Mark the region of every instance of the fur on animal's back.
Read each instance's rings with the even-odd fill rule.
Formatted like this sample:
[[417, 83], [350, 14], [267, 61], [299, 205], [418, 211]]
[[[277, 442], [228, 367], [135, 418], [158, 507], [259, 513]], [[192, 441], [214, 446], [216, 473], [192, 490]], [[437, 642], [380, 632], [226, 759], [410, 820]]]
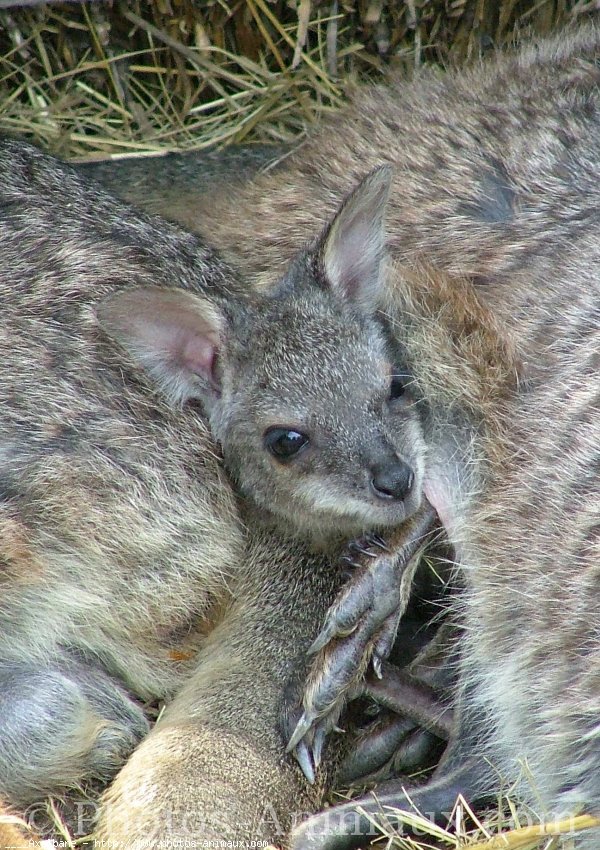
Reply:
[[[155, 660], [150, 661], [147, 644], [204, 615], [210, 590], [223, 589], [223, 574], [231, 573], [240, 555], [241, 540], [235, 534], [234, 504], [203, 416], [170, 407], [141, 372], [124, 380], [122, 358], [100, 331], [92, 306], [113, 289], [161, 280], [165, 286], [211, 286], [224, 290], [233, 278], [212, 254], [192, 235], [153, 220], [116, 201], [36, 149], [20, 143], [4, 141], [0, 152], [2, 269], [0, 277], [2, 370], [0, 377], [0, 409], [2, 500], [0, 507], [5, 541], [15, 541], [4, 554], [2, 611], [11, 621], [12, 640], [2, 642], [2, 657], [18, 657], [26, 640], [32, 655], [44, 659], [52, 648], [71, 641], [100, 656], [141, 695], [156, 696], [170, 692], [182, 671], [168, 658], [170, 648], [156, 646]], [[170, 582], [159, 601], [154, 588], [159, 562], [167, 572], [195, 576], [202, 591], [195, 600], [186, 583]], [[107, 566], [121, 546], [122, 569]], [[190, 536], [188, 529], [204, 525], [211, 533]], [[132, 595], [138, 599], [137, 618], [130, 619]], [[220, 541], [212, 532], [221, 522], [224, 532]], [[79, 595], [72, 596], [71, 583], [79, 580]], [[127, 661], [121, 644], [130, 642]], [[107, 617], [107, 631], [98, 621]]]
[[[324, 225], [343, 196], [369, 169], [387, 161], [396, 170], [388, 211], [388, 245], [395, 258], [410, 262], [419, 254], [454, 274], [473, 274], [483, 281], [487, 275], [512, 275], [524, 254], [542, 251], [566, 236], [564, 212], [570, 205], [575, 212], [580, 188], [597, 184], [597, 166], [589, 148], [595, 150], [598, 123], [600, 34], [597, 26], [592, 24], [528, 45], [521, 51], [488, 58], [461, 72], [424, 71], [410, 83], [393, 77], [389, 84], [358, 88], [347, 108], [323, 124], [275, 174], [261, 175], [238, 191], [201, 199], [183, 192], [179, 201], [168, 205], [165, 212], [200, 231], [210, 215], [210, 238], [229, 256], [244, 263], [244, 269], [271, 281], [315, 227]], [[238, 227], [233, 243], [229, 222], [252, 221], [252, 228]], [[277, 227], [270, 227], [276, 209]], [[546, 200], [538, 204], [542, 191]]]

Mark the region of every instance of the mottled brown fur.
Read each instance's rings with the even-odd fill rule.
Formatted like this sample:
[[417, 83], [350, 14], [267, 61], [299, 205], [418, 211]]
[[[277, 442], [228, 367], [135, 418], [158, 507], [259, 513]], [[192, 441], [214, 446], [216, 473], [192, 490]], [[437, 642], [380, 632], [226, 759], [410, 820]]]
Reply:
[[9, 814], [8, 808], [0, 804], [0, 846], [1, 850], [30, 850], [37, 845], [39, 840], [34, 831], [28, 831], [26, 824], [20, 819], [15, 816]]
[[[598, 222], [600, 162], [599, 30], [591, 26], [524, 49], [514, 57], [494, 59], [463, 73], [440, 75], [426, 71], [410, 86], [400, 81], [359, 92], [347, 112], [311, 138], [278, 175], [260, 177], [244, 191], [208, 201], [186, 196], [162, 212], [208, 232], [221, 249], [267, 285], [314, 229], [331, 216], [341, 196], [368, 168], [386, 161], [396, 168], [388, 219], [392, 319], [398, 341], [408, 351], [430, 429], [429, 489], [457, 546], [467, 579], [465, 671], [474, 693], [470, 703], [487, 721], [492, 757], [513, 777], [518, 756], [528, 757], [538, 795], [552, 814], [582, 806], [597, 814], [600, 806], [599, 675], [597, 588], [598, 542], [598, 331]], [[474, 308], [475, 323], [500, 328], [500, 366], [492, 366], [492, 380], [501, 382], [498, 393], [487, 388], [470, 332], [456, 343], [454, 301], [430, 304], [405, 270], [425, 258], [440, 270], [474, 279], [487, 317]], [[441, 294], [460, 286], [431, 271], [426, 277]], [[470, 367], [449, 368], [450, 362], [474, 355]]]
[[233, 299], [238, 282], [228, 267], [191, 235], [135, 212], [85, 183], [70, 169], [26, 145], [5, 141], [0, 146], [2, 256], [0, 366], [0, 683], [0, 785], [4, 797], [22, 811], [46, 794], [109, 781], [148, 730], [141, 702], [163, 700], [170, 703], [156, 729], [129, 763], [127, 777], [141, 770], [135, 788], [148, 790], [155, 775], [164, 794], [136, 811], [118, 802], [118, 784], [101, 833], [123, 848], [147, 837], [157, 821], [157, 838], [190, 834], [182, 816], [194, 812], [206, 819], [194, 834], [200, 837], [283, 840], [295, 811], [314, 808], [324, 793], [322, 783], [310, 788], [292, 759], [285, 756], [280, 724], [285, 685], [301, 660], [339, 580], [338, 568], [313, 548], [257, 525], [248, 528], [203, 415], [197, 408], [171, 404], [99, 326], [94, 309], [103, 298], [122, 289], [161, 284]]
[[[306, 650], [341, 579], [338, 560], [344, 536], [396, 525], [419, 508], [424, 445], [416, 409], [396, 390], [388, 338], [376, 314], [382, 275], [383, 218], [390, 170], [375, 170], [354, 190], [327, 229], [294, 262], [275, 292], [257, 295], [241, 285], [232, 269], [193, 235], [118, 202], [72, 170], [26, 144], [0, 143], [1, 318], [0, 353], [0, 518], [6, 528], [0, 585], [0, 790], [11, 803], [22, 806], [82, 784], [102, 785], [111, 779], [149, 729], [140, 702], [162, 700], [170, 703], [156, 727], [137, 749], [106, 796], [98, 835], [121, 847], [146, 839], [200, 838], [283, 841], [297, 812], [321, 800], [327, 771], [311, 789], [285, 752], [284, 712], [307, 664]], [[268, 434], [306, 431], [306, 451], [283, 461], [269, 451]], [[336, 349], [341, 342], [353, 355], [347, 371], [340, 369]], [[348, 397], [338, 398], [340, 371]]]

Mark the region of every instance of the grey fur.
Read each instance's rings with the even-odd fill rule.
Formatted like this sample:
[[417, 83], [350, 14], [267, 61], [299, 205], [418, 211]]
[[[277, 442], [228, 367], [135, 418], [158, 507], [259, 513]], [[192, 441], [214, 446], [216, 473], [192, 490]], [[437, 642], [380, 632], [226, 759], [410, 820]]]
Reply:
[[[383, 213], [390, 170], [374, 171], [347, 200], [331, 227], [300, 253], [275, 292], [261, 296], [246, 291], [231, 269], [192, 235], [116, 201], [78, 173], [28, 145], [5, 140], [0, 144], [1, 324], [0, 345], [0, 541], [0, 672], [3, 724], [0, 730], [0, 794], [21, 807], [47, 794], [109, 779], [148, 730], [140, 702], [161, 699], [170, 703], [158, 725], [134, 753], [107, 796], [99, 834], [115, 846], [134, 846], [136, 840], [180, 837], [282, 840], [295, 813], [321, 801], [325, 776], [312, 790], [285, 752], [280, 727], [285, 687], [293, 672], [306, 666], [304, 655], [341, 579], [336, 560], [344, 535], [396, 524], [418, 507], [421, 454], [417, 412], [403, 401], [390, 400], [391, 364], [387, 338], [374, 314], [381, 283]], [[283, 466], [265, 451], [264, 430], [275, 423], [304, 430], [311, 436], [307, 452]], [[364, 243], [365, 286], [344, 263], [345, 246], [359, 234]], [[341, 404], [336, 346], [342, 340], [353, 352], [353, 367], [342, 375], [348, 396]], [[407, 466], [414, 470], [414, 485], [400, 480]]]
[[262, 172], [273, 172], [284, 162], [291, 151], [290, 147], [282, 145], [230, 145], [223, 149], [216, 150], [212, 149], [169, 154], [153, 157], [129, 157], [120, 159], [83, 162], [74, 165], [81, 174], [98, 181], [114, 195], [133, 202], [143, 199], [144, 208], [151, 212], [161, 212], [169, 219], [167, 206], [181, 200], [181, 192], [210, 197], [216, 191], [221, 193], [226, 185], [228, 191], [235, 192], [247, 181]]
[[[210, 198], [211, 239], [268, 286], [311, 232], [330, 218], [341, 196], [366, 169], [387, 161], [396, 168], [388, 218], [388, 249], [391, 255], [389, 315], [421, 396], [429, 452], [424, 489], [437, 506], [457, 546], [467, 579], [465, 673], [473, 693], [471, 705], [490, 727], [491, 757], [513, 778], [519, 756], [527, 757], [539, 797], [550, 814], [582, 808], [600, 813], [600, 710], [597, 581], [599, 516], [597, 351], [598, 345], [600, 158], [599, 30], [590, 25], [458, 74], [425, 73], [411, 85], [396, 83], [358, 93], [346, 115], [318, 132], [277, 176], [260, 178], [234, 197]], [[194, 196], [181, 198], [168, 214], [202, 229], [206, 211]], [[423, 256], [436, 267], [421, 276], [410, 271]], [[580, 839], [579, 847], [596, 847], [597, 835]], [[489, 359], [482, 358], [481, 344], [489, 332]], [[340, 346], [339, 363], [348, 363], [349, 352]]]

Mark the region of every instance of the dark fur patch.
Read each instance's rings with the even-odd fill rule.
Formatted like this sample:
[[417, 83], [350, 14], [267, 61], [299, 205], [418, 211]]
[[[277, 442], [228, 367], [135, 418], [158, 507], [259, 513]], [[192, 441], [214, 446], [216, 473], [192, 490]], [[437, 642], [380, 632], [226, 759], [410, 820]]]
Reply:
[[509, 184], [507, 175], [501, 163], [493, 162], [493, 169], [483, 174], [480, 179], [480, 186], [481, 192], [476, 198], [460, 202], [458, 206], [458, 212], [463, 215], [476, 221], [502, 224], [510, 222], [514, 216], [514, 207], [515, 193]]

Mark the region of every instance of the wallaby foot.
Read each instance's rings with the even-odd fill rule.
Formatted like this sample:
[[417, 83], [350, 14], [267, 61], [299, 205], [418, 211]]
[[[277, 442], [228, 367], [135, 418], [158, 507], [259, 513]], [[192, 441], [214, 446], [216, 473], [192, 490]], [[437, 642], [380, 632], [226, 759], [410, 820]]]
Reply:
[[365, 682], [364, 695], [377, 703], [380, 714], [374, 722], [362, 730], [337, 774], [339, 785], [346, 785], [385, 780], [391, 776], [408, 775], [433, 767], [438, 761], [446, 742], [450, 739], [456, 726], [455, 711], [453, 705], [455, 697], [455, 676], [447, 671], [448, 664], [456, 668], [458, 637], [453, 622], [446, 619], [409, 665], [399, 668], [389, 662], [383, 663], [381, 680], [372, 671]]
[[24, 806], [47, 795], [93, 780], [105, 782], [117, 771], [138, 742], [149, 729], [142, 710], [130, 700], [125, 692], [102, 672], [77, 662], [66, 661], [52, 667], [7, 663], [0, 664], [0, 793], [15, 806]]
[[398, 669], [390, 664], [384, 664], [382, 679], [370, 676], [364, 692], [382, 706], [404, 717], [432, 732], [443, 740], [448, 740], [454, 727], [454, 713], [448, 698], [406, 670]]
[[293, 831], [291, 842], [292, 850], [350, 850], [365, 844], [365, 838], [373, 839], [382, 833], [374, 826], [373, 819], [380, 817], [385, 824], [392, 827], [401, 826], [402, 820], [394, 816], [392, 809], [419, 813], [435, 822], [446, 820], [451, 814], [459, 793], [469, 799], [480, 799], [488, 795], [483, 789], [490, 786], [491, 770], [482, 758], [471, 758], [456, 767], [448, 761], [426, 786], [415, 787], [400, 779], [384, 783], [375, 792], [340, 806], [336, 806], [306, 820]]
[[[386, 663], [383, 667], [383, 677], [380, 681], [372, 672], [368, 677], [363, 691], [383, 710], [383, 714], [360, 730], [337, 774], [338, 785], [342, 786], [386, 778], [391, 774], [410, 774], [422, 769], [432, 767], [437, 763], [445, 741], [449, 739], [453, 726], [453, 711], [448, 698], [407, 671]], [[308, 780], [313, 783], [328, 731], [325, 720], [313, 725], [310, 731], [296, 747], [294, 754]], [[301, 683], [290, 680], [286, 690], [282, 723], [283, 740], [288, 740], [291, 732], [297, 725], [301, 710], [297, 694], [301, 692]], [[427, 648], [422, 654], [428, 654]]]
[[414, 774], [424, 769], [432, 768], [438, 762], [445, 743], [437, 736], [416, 724], [411, 718], [384, 711], [371, 723], [360, 730], [352, 744], [351, 750], [342, 763], [336, 774], [336, 786], [343, 788], [351, 785], [362, 786], [387, 780], [393, 776]]
[[418, 811], [420, 815], [437, 822], [447, 820], [450, 816], [459, 793], [471, 801], [482, 801], [497, 792], [497, 775], [488, 760], [482, 755], [484, 728], [481, 721], [470, 709], [468, 689], [463, 686], [457, 694], [455, 712], [455, 725], [448, 745], [430, 781], [425, 785], [415, 787], [401, 778], [384, 783], [373, 793], [328, 810], [303, 822], [293, 832], [291, 843], [292, 850], [348, 850], [365, 844], [365, 837], [374, 837], [380, 833], [373, 825], [373, 819], [383, 815], [386, 823], [395, 826], [401, 825], [401, 819], [394, 816], [392, 810]]

